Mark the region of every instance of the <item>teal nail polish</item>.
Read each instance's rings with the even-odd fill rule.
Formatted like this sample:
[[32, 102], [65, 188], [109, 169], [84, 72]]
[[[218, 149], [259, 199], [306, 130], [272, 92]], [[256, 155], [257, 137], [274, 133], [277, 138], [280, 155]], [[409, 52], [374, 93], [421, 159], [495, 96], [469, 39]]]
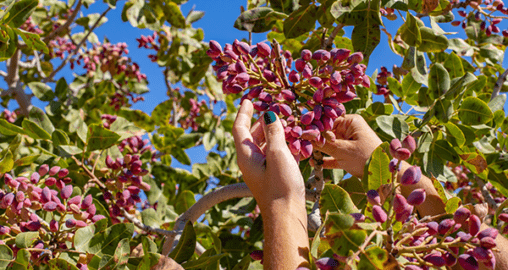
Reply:
[[269, 111], [264, 114], [264, 118], [265, 124], [269, 125], [270, 124], [275, 122], [276, 121], [276, 117], [274, 113], [275, 112]]

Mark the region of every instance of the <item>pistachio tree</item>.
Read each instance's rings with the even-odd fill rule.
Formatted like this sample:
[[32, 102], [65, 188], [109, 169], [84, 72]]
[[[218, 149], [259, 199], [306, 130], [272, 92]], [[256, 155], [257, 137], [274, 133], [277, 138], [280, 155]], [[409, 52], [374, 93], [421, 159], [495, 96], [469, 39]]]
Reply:
[[[193, 8], [186, 16], [181, 11], [182, 0], [158, 1], [129, 0], [125, 3], [85, 1], [7, 0], [0, 3], [0, 58], [6, 69], [0, 71], [5, 83], [1, 91], [0, 154], [0, 269], [262, 269], [263, 220], [237, 165], [231, 131], [240, 100], [251, 99], [258, 117], [268, 110], [277, 113], [284, 127], [287, 144], [299, 164], [307, 189], [311, 269], [422, 269], [461, 266], [465, 269], [495, 268], [496, 235], [507, 234], [508, 163], [506, 154], [508, 123], [505, 108], [508, 71], [502, 65], [508, 40], [508, 9], [502, 1], [388, 0], [249, 0], [231, 25], [252, 37], [252, 33], [265, 33], [267, 41], [254, 44], [250, 38], [233, 40], [228, 45], [205, 39], [203, 30], [192, 25], [206, 14]], [[347, 114], [361, 115], [383, 141], [366, 163], [362, 180], [340, 170], [322, 169], [323, 154], [312, 147], [337, 139], [332, 131], [334, 120]], [[95, 33], [111, 16], [110, 10], [121, 9], [121, 20], [134, 27], [152, 32], [135, 40], [163, 75], [166, 97], [150, 112], [132, 108], [134, 103], [143, 102], [150, 78], [132, 59], [126, 42], [113, 44]], [[415, 190], [406, 198], [397, 192], [398, 186], [416, 184], [424, 174], [432, 180], [447, 211], [439, 216], [419, 216], [414, 208], [426, 200], [426, 190]], [[369, 75], [366, 67], [382, 54], [396, 56], [401, 63], [390, 68], [379, 66]], [[201, 146], [205, 149], [206, 163], [192, 163], [185, 149]], [[413, 165], [396, 182], [399, 164], [404, 160]], [[387, 40], [390, 52], [378, 52], [382, 36]], [[174, 161], [191, 167], [189, 171], [174, 166]], [[489, 224], [492, 228], [480, 231], [481, 222]], [[103, 12], [88, 14], [91, 6]]]

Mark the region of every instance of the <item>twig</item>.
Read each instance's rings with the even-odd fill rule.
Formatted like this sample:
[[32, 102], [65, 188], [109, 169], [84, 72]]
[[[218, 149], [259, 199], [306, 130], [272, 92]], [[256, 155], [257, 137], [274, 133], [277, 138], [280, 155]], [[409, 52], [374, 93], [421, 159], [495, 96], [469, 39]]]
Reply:
[[[322, 224], [320, 213], [319, 205], [319, 201], [316, 201], [313, 206], [311, 213], [308, 216], [308, 230], [312, 231], [316, 231]], [[324, 231], [321, 232], [324, 233]]]
[[47, 43], [51, 40], [59, 33], [65, 29], [67, 29], [71, 24], [72, 23], [79, 12], [82, 5], [82, 1], [80, 0], [77, 3], [76, 7], [74, 9], [73, 13], [72, 13], [64, 24], [60, 26], [43, 39], [44, 42]]
[[3, 77], [12, 92], [7, 94], [12, 94], [16, 100], [19, 106], [22, 115], [27, 116], [31, 107], [31, 96], [26, 94], [23, 89], [23, 86], [20, 81], [19, 74], [19, 62], [21, 50], [17, 49], [11, 58], [7, 62], [7, 76]]
[[155, 228], [142, 223], [142, 222], [133, 215], [129, 214], [126, 210], [122, 208], [123, 216], [127, 219], [137, 227], [142, 230], [150, 233], [154, 233], [162, 235], [174, 235], [178, 233], [175, 231], [169, 231], [158, 228]]
[[47, 82], [51, 80], [70, 60], [80, 49], [81, 47], [86, 41], [88, 37], [94, 30], [98, 25], [103, 17], [111, 10], [111, 7], [108, 7], [100, 16], [94, 24], [76, 47], [74, 51], [72, 51], [60, 65], [47, 77], [43, 80], [43, 82]]
[[280, 75], [279, 79], [280, 79], [286, 89], [288, 89], [290, 86], [285, 69], [283, 65], [281, 53], [280, 49], [280, 45], [275, 38], [272, 42], [272, 46], [275, 56], [275, 62], [276, 70], [278, 70], [277, 75]]
[[97, 158], [94, 163], [91, 173], [92, 174], [94, 175], [96, 167], [98, 163], [100, 157], [104, 151], [103, 149], [98, 156], [97, 157]]
[[318, 151], [314, 151], [313, 154], [312, 158], [313, 158], [315, 162], [314, 175], [316, 188], [316, 192], [320, 194], [324, 187], [325, 182], [324, 180], [322, 164], [323, 164], [323, 157], [322, 153]]
[[[252, 193], [245, 183], [237, 183], [218, 188], [202, 197], [184, 213], [177, 219], [174, 226], [174, 230], [179, 232], [179, 234], [175, 235], [166, 236], [166, 239], [162, 249], [162, 254], [167, 256], [176, 245], [178, 242], [187, 221], [195, 222], [199, 217], [212, 207], [224, 201], [235, 198], [252, 197]], [[306, 200], [315, 201], [318, 197], [316, 191], [306, 190]]]
[[79, 161], [76, 157], [72, 156], [71, 157], [76, 163], [79, 166], [84, 170], [91, 179], [89, 180], [91, 180], [97, 184], [101, 189], [105, 189], [106, 187], [86, 166], [83, 162]]
[[476, 182], [477, 182], [479, 186], [483, 196], [488, 204], [490, 208], [496, 211], [498, 207], [498, 205], [494, 199], [491, 194], [488, 190], [485, 184], [482, 179], [477, 176], [475, 176]]
[[1, 71], [0, 69], [0, 76], [5, 77], [7, 76], [7, 73], [5, 71]]
[[323, 48], [321, 49], [326, 49], [330, 47], [334, 40], [336, 36], [343, 27], [345, 25], [341, 24], [338, 24], [334, 29], [328, 38], [323, 45]]
[[46, 77], [43, 71], [42, 70], [41, 64], [40, 62], [40, 58], [37, 51], [34, 51], [34, 59], [36, 60], [36, 64], [37, 70], [39, 73], [40, 77], [44, 79]]
[[498, 79], [495, 84], [491, 97], [491, 101], [492, 100], [497, 96], [498, 96], [500, 92], [502, 87], [505, 82], [508, 75], [508, 68], [507, 68]]

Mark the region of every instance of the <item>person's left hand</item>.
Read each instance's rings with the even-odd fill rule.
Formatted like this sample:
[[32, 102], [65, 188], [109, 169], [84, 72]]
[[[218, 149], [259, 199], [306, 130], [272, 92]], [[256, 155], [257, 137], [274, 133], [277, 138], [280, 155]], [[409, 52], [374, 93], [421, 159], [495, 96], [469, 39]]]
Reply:
[[250, 100], [244, 100], [239, 111], [233, 127], [233, 132], [237, 153], [237, 160], [244, 177], [244, 181], [252, 192], [262, 211], [267, 208], [272, 207], [274, 203], [280, 202], [284, 205], [295, 203], [305, 208], [305, 191], [304, 182], [298, 166], [286, 143], [282, 124], [277, 116], [272, 112], [266, 112], [263, 117], [264, 121], [258, 121], [251, 127], [251, 121], [253, 114], [253, 106]]

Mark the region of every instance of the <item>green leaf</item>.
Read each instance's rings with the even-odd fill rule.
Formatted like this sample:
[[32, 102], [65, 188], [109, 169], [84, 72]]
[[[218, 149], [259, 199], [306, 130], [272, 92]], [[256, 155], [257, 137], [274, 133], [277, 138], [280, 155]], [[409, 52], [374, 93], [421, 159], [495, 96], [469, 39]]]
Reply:
[[[126, 108], [122, 108], [118, 113], [118, 116], [121, 116], [127, 119], [132, 122], [137, 126], [143, 129], [148, 132], [152, 132], [154, 129], [154, 122], [149, 115], [144, 112], [140, 110], [131, 110]], [[169, 114], [169, 111], [165, 111], [166, 114]]]
[[462, 147], [466, 141], [464, 134], [459, 127], [458, 128], [455, 124], [448, 122], [450, 123], [445, 123], [444, 125], [446, 128], [446, 132], [447, 136], [446, 139], [455, 146]]
[[22, 125], [26, 134], [35, 139], [38, 139], [51, 140], [51, 135], [39, 126], [34, 122], [25, 118], [22, 123]]
[[191, 24], [198, 21], [199, 20], [205, 15], [205, 12], [201, 11], [197, 11], [193, 10], [187, 15], [186, 20], [186, 22], [187, 24]]
[[175, 157], [178, 161], [184, 165], [191, 165], [191, 161], [187, 154], [183, 149], [178, 147], [175, 147], [171, 149], [171, 155]]
[[[155, 125], [163, 126], [169, 123], [169, 118], [171, 117], [171, 113], [173, 109], [173, 101], [171, 100], [167, 100], [163, 102], [162, 102], [155, 107], [152, 113], [151, 118]], [[125, 118], [129, 119], [128, 117]]]
[[48, 263], [48, 267], [49, 265], [50, 269], [59, 269], [74, 270], [78, 270], [78, 268], [73, 264], [63, 259], [59, 258], [53, 258], [55, 259], [51, 259]]
[[25, 156], [15, 161], [14, 164], [15, 167], [22, 166], [30, 165], [31, 164], [35, 162], [41, 155], [39, 154], [33, 154], [31, 155]]
[[5, 25], [0, 25], [0, 61], [4, 61], [11, 58], [14, 54], [17, 48], [17, 37], [15, 33], [9, 26]]
[[143, 210], [141, 213], [142, 220], [144, 224], [149, 226], [156, 227], [160, 227], [161, 222], [161, 218], [153, 208], [150, 208]]
[[195, 248], [196, 244], [196, 234], [193, 227], [192, 223], [189, 221], [187, 221], [182, 234], [180, 240], [177, 245], [174, 249], [169, 255], [170, 258], [174, 259], [177, 263], [181, 263], [191, 258], [194, 253]]
[[448, 72], [441, 63], [436, 63], [431, 67], [428, 81], [429, 95], [431, 99], [436, 99], [445, 94], [450, 87], [450, 78]]
[[480, 48], [480, 56], [481, 56], [488, 59], [494, 63], [498, 62], [502, 63], [504, 55], [504, 51], [499, 49], [495, 46], [492, 44], [486, 44]]
[[67, 134], [63, 131], [59, 129], [57, 129], [51, 134], [53, 145], [56, 147], [62, 145], [68, 145], [70, 142], [70, 140]]
[[435, 34], [433, 30], [431, 28], [425, 27], [421, 27], [420, 29], [422, 40], [421, 44], [418, 46], [418, 50], [424, 52], [441, 52], [447, 49], [448, 47], [448, 39], [443, 35], [439, 35]]
[[[351, 215], [347, 214], [334, 213], [330, 213], [328, 216], [328, 222], [326, 222], [327, 232], [328, 234], [332, 234], [338, 232], [349, 229], [350, 228], [354, 225], [355, 221], [355, 220]], [[325, 222], [322, 223], [325, 224]], [[318, 235], [317, 233], [316, 236]]]
[[39, 108], [34, 106], [30, 111], [29, 114], [29, 119], [45, 130], [47, 133], [52, 134], [55, 129], [54, 126], [46, 114], [43, 110]]
[[337, 254], [341, 256], [347, 256], [351, 251], [354, 252], [359, 249], [358, 248], [365, 240], [367, 236], [367, 232], [364, 230], [346, 230], [341, 234], [339, 234], [338, 239], [333, 239], [330, 243], [332, 250]]
[[445, 160], [451, 161], [456, 164], [460, 163], [460, 158], [456, 151], [453, 148], [449, 143], [448, 141], [444, 140], [437, 140], [436, 142], [435, 140], [433, 147], [434, 147], [436, 152], [435, 153], [441, 158]]
[[283, 28], [285, 37], [289, 39], [295, 38], [301, 35], [309, 32], [315, 28], [316, 14], [316, 9], [314, 5], [310, 5], [306, 6], [302, 6], [297, 10], [290, 14], [290, 16], [284, 20]]
[[4, 135], [9, 136], [20, 134], [26, 134], [26, 132], [20, 127], [10, 123], [6, 120], [4, 119], [0, 119], [0, 133]]
[[434, 116], [439, 120], [444, 123], [446, 123], [449, 121], [453, 114], [453, 106], [451, 102], [451, 101], [442, 98], [437, 100], [434, 106], [435, 114]]
[[498, 95], [488, 103], [488, 105], [492, 112], [495, 112], [499, 110], [503, 110], [504, 105], [506, 102], [507, 98], [506, 94], [500, 94], [502, 95]]
[[50, 101], [54, 99], [55, 98], [55, 94], [51, 88], [44, 83], [38, 82], [31, 82], [27, 84], [29, 85], [28, 86], [34, 95], [39, 99], [43, 101]]
[[68, 157], [80, 154], [83, 152], [83, 149], [78, 148], [80, 147], [69, 145], [60, 145], [57, 147], [60, 151], [62, 156]]
[[408, 97], [413, 95], [417, 93], [421, 86], [421, 83], [416, 82], [411, 73], [407, 73], [409, 74], [405, 75], [402, 81], [402, 97]]
[[0, 269], [7, 269], [7, 267], [11, 262], [13, 258], [13, 253], [11, 249], [6, 245], [0, 245]]
[[396, 79], [392, 77], [387, 77], [388, 87], [390, 91], [391, 92], [397, 96], [400, 97], [402, 96], [402, 91], [400, 82]]
[[350, 214], [358, 211], [356, 208], [349, 195], [344, 189], [338, 186], [330, 184], [326, 184], [322, 192], [320, 199], [320, 209], [322, 218], [324, 221], [327, 211], [334, 213]]
[[133, 123], [122, 117], [118, 116], [117, 118], [110, 127], [110, 130], [116, 133], [121, 136], [119, 140], [123, 140], [129, 138], [133, 136], [141, 136], [145, 134], [146, 132], [142, 129], [137, 126]]
[[57, 82], [55, 89], [55, 95], [61, 100], [65, 99], [69, 88], [67, 83], [64, 77], [61, 77]]
[[467, 125], [477, 125], [484, 124], [490, 121], [493, 117], [493, 113], [485, 102], [478, 98], [474, 97], [468, 97], [463, 100], [461, 105], [458, 109], [458, 114], [459, 118], [462, 122], [462, 124]]
[[130, 244], [130, 239], [128, 238], [124, 238], [119, 242], [114, 254], [113, 260], [116, 265], [116, 267], [121, 266], [126, 266], [127, 263], [129, 259], [130, 251], [130, 247], [129, 242]]
[[360, 257], [360, 261], [358, 265], [358, 269], [360, 269], [364, 270], [371, 269], [377, 270], [378, 269], [384, 269], [384, 264], [388, 259], [388, 254], [387, 250], [381, 248], [381, 247], [377, 246], [373, 246], [364, 251], [366, 253], [362, 253]]
[[24, 270], [29, 269], [30, 258], [30, 254], [27, 250], [23, 249], [19, 249], [16, 255], [16, 259], [13, 262], [11, 270]]
[[[180, 265], [185, 269], [203, 269], [207, 266], [217, 262], [218, 261], [222, 258], [228, 255], [229, 254], [222, 253], [224, 254], [217, 254], [210, 256], [208, 254], [204, 254], [197, 259], [198, 260], [188, 261]], [[249, 258], [248, 263], [250, 263], [250, 256], [248, 256]]]
[[233, 26], [239, 30], [251, 32], [256, 33], [260, 33], [265, 32], [271, 29], [271, 28], [276, 22], [272, 20], [267, 20], [268, 15], [273, 12], [273, 9], [268, 7], [255, 7], [257, 8], [250, 9], [242, 12], [235, 22]]
[[457, 56], [455, 52], [451, 52], [448, 56], [445, 62], [444, 61], [444, 66], [448, 71], [451, 79], [464, 76], [465, 74], [461, 58]]
[[37, 34], [28, 32], [18, 28], [19, 29], [14, 29], [14, 30], [23, 40], [28, 47], [28, 49], [41, 51], [45, 53], [49, 53], [49, 50], [46, 44], [41, 40], [39, 35]]
[[434, 187], [437, 191], [440, 199], [444, 204], [446, 204], [448, 200], [448, 195], [443, 187], [443, 186], [440, 181], [434, 178], [432, 178], [433, 183]]
[[377, 190], [381, 185], [388, 184], [391, 180], [391, 174], [389, 170], [389, 166], [390, 160], [389, 156], [384, 152], [382, 147], [380, 146], [374, 150], [369, 160], [367, 169], [368, 173], [367, 177], [368, 181], [368, 190]]
[[445, 209], [446, 213], [451, 214], [455, 213], [455, 212], [459, 207], [462, 202], [460, 198], [456, 197], [452, 197], [446, 202]]
[[436, 148], [434, 143], [432, 146], [429, 152], [425, 152], [424, 154], [423, 161], [423, 167], [425, 174], [429, 176], [430, 177], [436, 177], [436, 178], [444, 174], [444, 165], [442, 160], [436, 152]]
[[2, 158], [1, 160], [0, 158], [0, 173], [6, 173], [13, 169], [14, 164], [13, 155], [11, 151], [9, 150], [7, 150]]
[[458, 97], [463, 91], [466, 86], [472, 85], [476, 84], [477, 78], [472, 74], [468, 72], [463, 76], [459, 79], [454, 79], [453, 83], [449, 90], [445, 93], [445, 98], [448, 99], [454, 99]]
[[143, 249], [144, 253], [147, 254], [151, 252], [153, 253], [157, 253], [158, 249], [157, 245], [154, 241], [149, 238], [149, 236], [144, 236], [146, 237], [142, 237], [142, 241]]
[[406, 22], [400, 27], [399, 31], [401, 35], [402, 40], [410, 46], [412, 46], [416, 47], [420, 45], [422, 41], [422, 39], [419, 27], [415, 17], [410, 13], [408, 12], [406, 15]]
[[183, 213], [192, 206], [196, 202], [194, 193], [192, 191], [188, 190], [184, 190], [177, 198], [177, 202], [175, 204], [175, 210], [178, 214], [182, 214]]
[[38, 4], [38, 0], [22, 0], [15, 3], [10, 10], [8, 15], [2, 21], [7, 24], [13, 28], [19, 28], [30, 16]]
[[376, 118], [376, 122], [379, 128], [385, 133], [390, 136], [391, 136], [391, 139], [396, 138], [400, 139], [405, 138], [409, 132], [409, 127], [407, 123], [396, 116], [392, 115], [390, 116], [380, 116]]
[[176, 3], [167, 1], [165, 3], [164, 10], [165, 16], [168, 23], [177, 28], [185, 28], [186, 22], [185, 18], [182, 13], [179, 6]]
[[88, 132], [87, 151], [101, 150], [106, 149], [117, 143], [121, 136], [114, 132], [107, 129], [101, 125], [97, 124], [93, 124], [89, 126]]
[[233, 269], [234, 270], [245, 270], [249, 269], [250, 264], [252, 259], [251, 259], [250, 255], [246, 255], [238, 264], [237, 263]]
[[362, 22], [354, 27], [351, 37], [352, 43], [355, 51], [359, 51], [363, 53], [364, 57], [366, 63], [367, 62], [371, 54], [380, 42], [381, 35], [380, 26], [371, 16], [367, 16]]
[[122, 239], [127, 238], [132, 238], [134, 231], [134, 225], [131, 223], [119, 223], [121, 224], [116, 224], [108, 228], [103, 232], [96, 233], [93, 238], [89, 241], [87, 252], [90, 253], [96, 254], [97, 256], [110, 255], [112, 256], [116, 250], [118, 244]]
[[39, 235], [39, 233], [37, 232], [22, 232], [22, 233], [17, 234], [15, 239], [16, 247], [22, 248], [26, 248], [31, 247], [34, 242], [38, 239]]
[[95, 226], [87, 226], [76, 230], [74, 238], [74, 247], [76, 251], [85, 252], [88, 250], [91, 239], [94, 237], [95, 230]]

